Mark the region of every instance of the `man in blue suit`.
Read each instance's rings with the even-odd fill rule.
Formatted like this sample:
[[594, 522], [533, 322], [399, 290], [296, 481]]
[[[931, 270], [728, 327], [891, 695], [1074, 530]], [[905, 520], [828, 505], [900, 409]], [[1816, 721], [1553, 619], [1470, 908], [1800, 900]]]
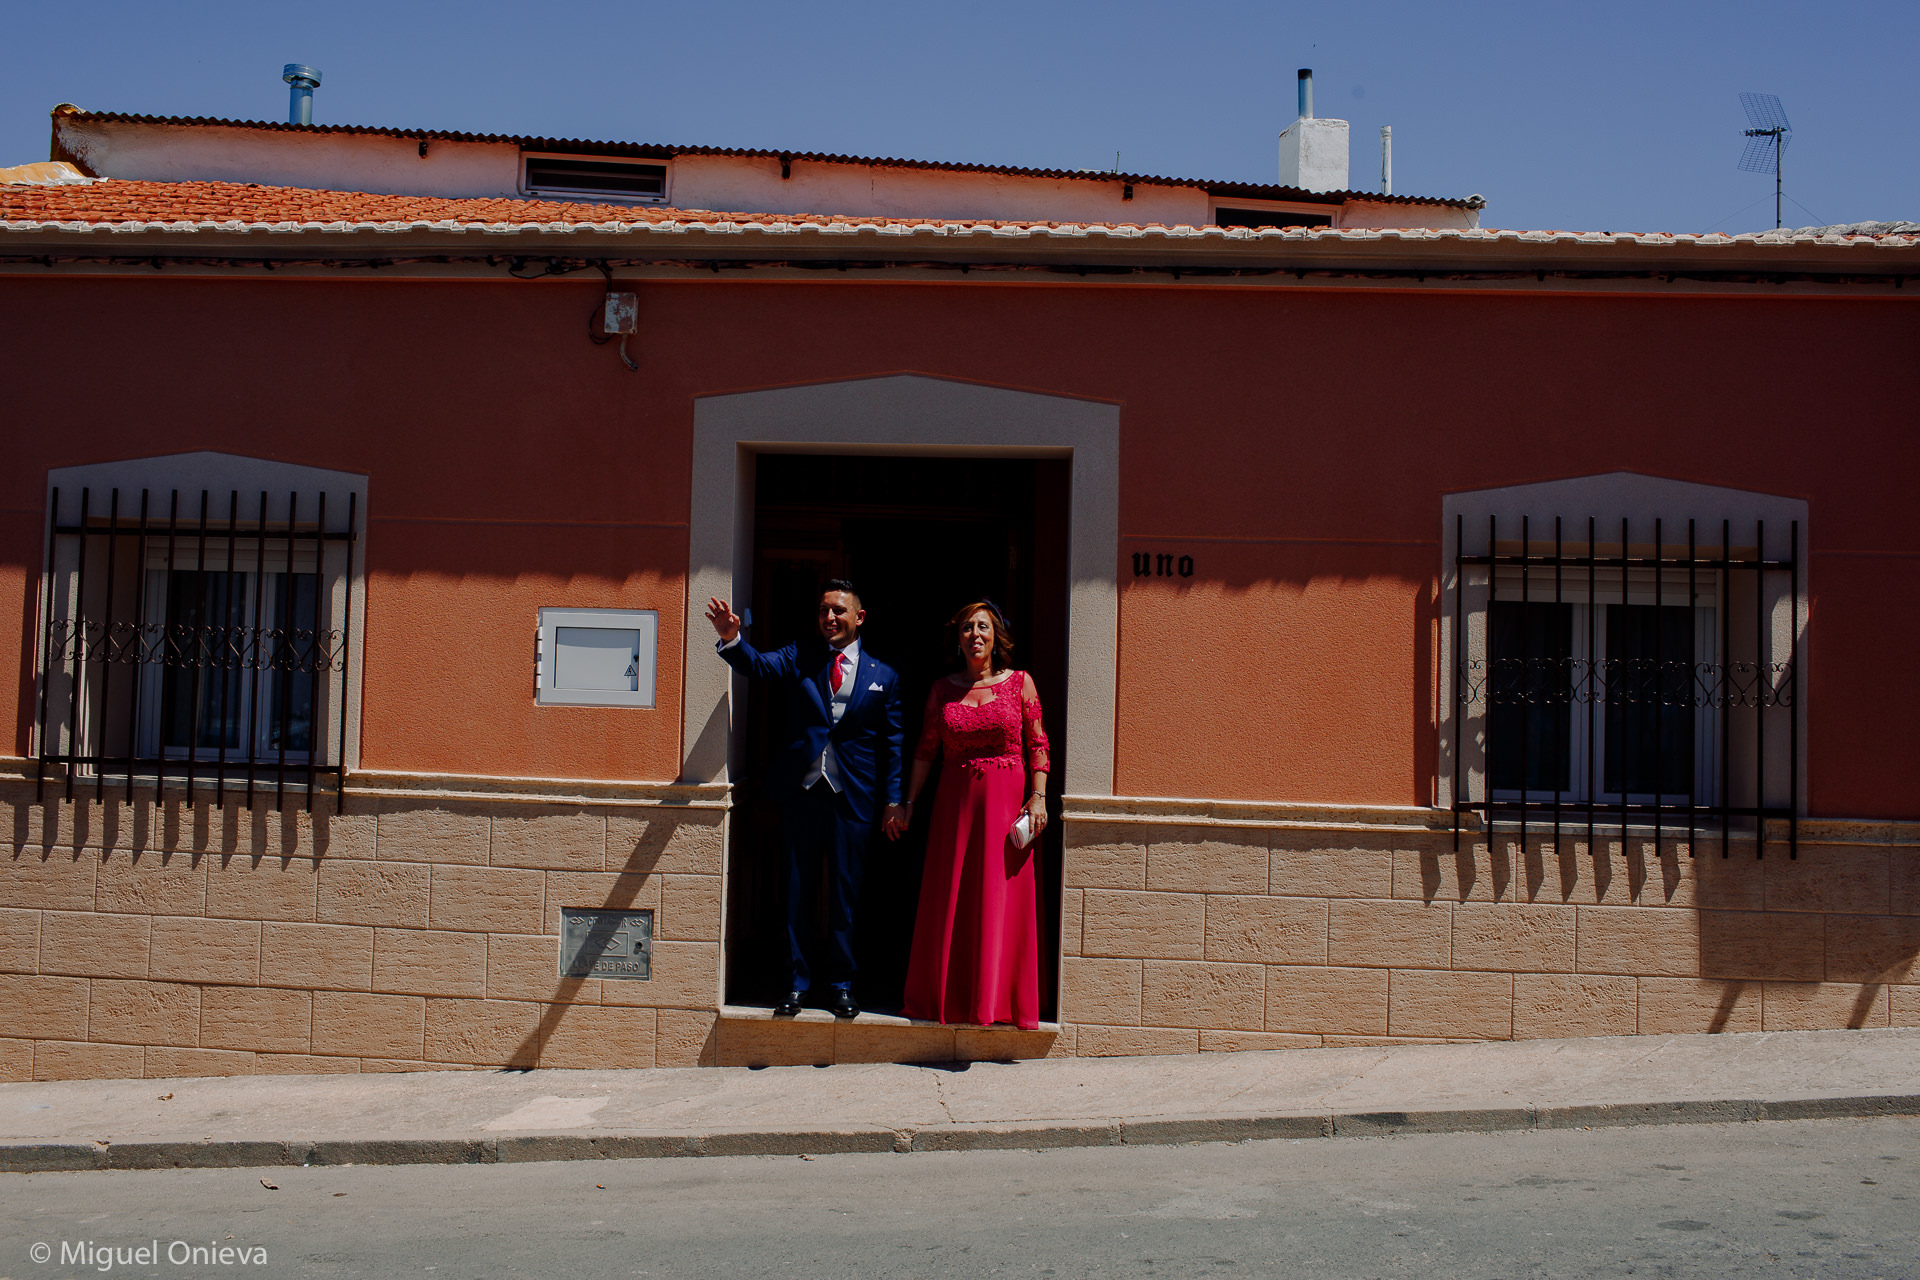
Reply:
[[[902, 794], [903, 721], [896, 671], [862, 651], [858, 635], [866, 616], [852, 583], [837, 578], [826, 583], [818, 605], [819, 641], [791, 644], [768, 654], [757, 651], [741, 637], [741, 620], [724, 600], [712, 597], [706, 614], [718, 633], [718, 652], [737, 671], [775, 684], [785, 693], [788, 740], [773, 751], [768, 766], [765, 794], [781, 803], [790, 983], [774, 1014], [794, 1016], [815, 986], [828, 989], [824, 1004], [838, 1018], [854, 1018], [860, 1011], [853, 997], [852, 917], [874, 828], [885, 817], [905, 822]], [[808, 955], [807, 923], [824, 873], [827, 882], [828, 934], [820, 954]]]

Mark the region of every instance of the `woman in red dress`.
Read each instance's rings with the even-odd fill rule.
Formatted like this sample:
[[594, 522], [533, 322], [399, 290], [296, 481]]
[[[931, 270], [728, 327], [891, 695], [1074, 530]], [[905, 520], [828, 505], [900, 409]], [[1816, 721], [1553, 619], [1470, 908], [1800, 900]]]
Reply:
[[[907, 792], [908, 815], [937, 758], [944, 756], [942, 779], [935, 796], [902, 1012], [910, 1018], [936, 1022], [1037, 1028], [1039, 1019], [1039, 893], [1034, 842], [1046, 825], [1045, 791], [1050, 763], [1037, 692], [1030, 676], [1009, 666], [1013, 637], [994, 603], [980, 600], [963, 608], [953, 619], [962, 671], [933, 683]], [[1009, 834], [1024, 813], [1032, 830], [1026, 847], [1017, 847]], [[904, 820], [888, 828], [895, 837]]]

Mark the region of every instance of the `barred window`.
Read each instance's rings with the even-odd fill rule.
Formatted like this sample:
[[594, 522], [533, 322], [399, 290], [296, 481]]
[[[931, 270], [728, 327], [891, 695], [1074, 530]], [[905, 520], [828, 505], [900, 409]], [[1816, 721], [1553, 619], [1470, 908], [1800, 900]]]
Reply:
[[[1690, 852], [1714, 842], [1725, 855], [1735, 837], [1752, 840], [1759, 855], [1779, 836], [1795, 855], [1801, 793], [1800, 652], [1803, 627], [1802, 530], [1800, 519], [1752, 520], [1537, 516], [1499, 513], [1496, 490], [1474, 522], [1457, 509], [1450, 531], [1447, 709], [1442, 746], [1450, 776], [1441, 781], [1458, 830], [1466, 815], [1477, 815], [1488, 827], [1559, 838], [1572, 827], [1588, 836], [1644, 832], [1655, 844], [1684, 839]], [[1642, 485], [1726, 493], [1633, 477]]]
[[268, 794], [282, 807], [290, 795], [311, 807], [321, 790], [343, 791], [351, 698], [354, 558], [361, 519], [359, 491], [251, 490], [51, 486], [35, 740], [41, 790], [58, 778], [68, 798], [89, 787], [100, 798], [112, 787], [132, 799], [138, 786], [212, 789], [215, 801]]
[[1607, 574], [1610, 602], [1596, 586], [1594, 601], [1555, 600], [1553, 596], [1585, 592], [1585, 546], [1563, 552], [1558, 590], [1551, 571], [1495, 572], [1499, 593], [1487, 602], [1488, 620], [1484, 658], [1470, 658], [1462, 686], [1470, 707], [1484, 702], [1488, 777], [1495, 799], [1517, 798], [1523, 793], [1568, 801], [1651, 800], [1701, 806], [1715, 803], [1720, 722], [1710, 713], [1721, 692], [1717, 648], [1718, 568], [1692, 587], [1694, 603], [1673, 601], [1691, 590], [1684, 581], [1665, 591], [1652, 572], [1631, 574], [1623, 600], [1618, 569]]

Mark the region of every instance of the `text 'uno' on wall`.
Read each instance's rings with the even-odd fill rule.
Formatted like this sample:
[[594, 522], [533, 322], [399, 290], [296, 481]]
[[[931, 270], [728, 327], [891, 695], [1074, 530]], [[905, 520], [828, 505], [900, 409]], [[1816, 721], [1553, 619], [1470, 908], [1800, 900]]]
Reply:
[[1176, 558], [1173, 554], [1137, 552], [1131, 554], [1134, 577], [1163, 577], [1176, 576], [1189, 579], [1196, 572], [1193, 558], [1185, 554]]

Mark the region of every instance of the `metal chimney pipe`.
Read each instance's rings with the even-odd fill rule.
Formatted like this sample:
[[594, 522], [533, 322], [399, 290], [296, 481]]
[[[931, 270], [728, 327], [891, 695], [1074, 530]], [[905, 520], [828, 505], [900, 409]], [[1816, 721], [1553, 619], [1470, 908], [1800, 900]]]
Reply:
[[300, 64], [286, 64], [283, 70], [283, 79], [290, 87], [288, 123], [299, 125], [308, 125], [312, 123], [312, 92], [321, 84], [321, 73], [316, 69]]
[[1312, 68], [1303, 68], [1298, 70], [1298, 117], [1304, 119], [1314, 119], [1313, 106]]
[[1381, 189], [1383, 194], [1392, 195], [1392, 126], [1381, 126]]

